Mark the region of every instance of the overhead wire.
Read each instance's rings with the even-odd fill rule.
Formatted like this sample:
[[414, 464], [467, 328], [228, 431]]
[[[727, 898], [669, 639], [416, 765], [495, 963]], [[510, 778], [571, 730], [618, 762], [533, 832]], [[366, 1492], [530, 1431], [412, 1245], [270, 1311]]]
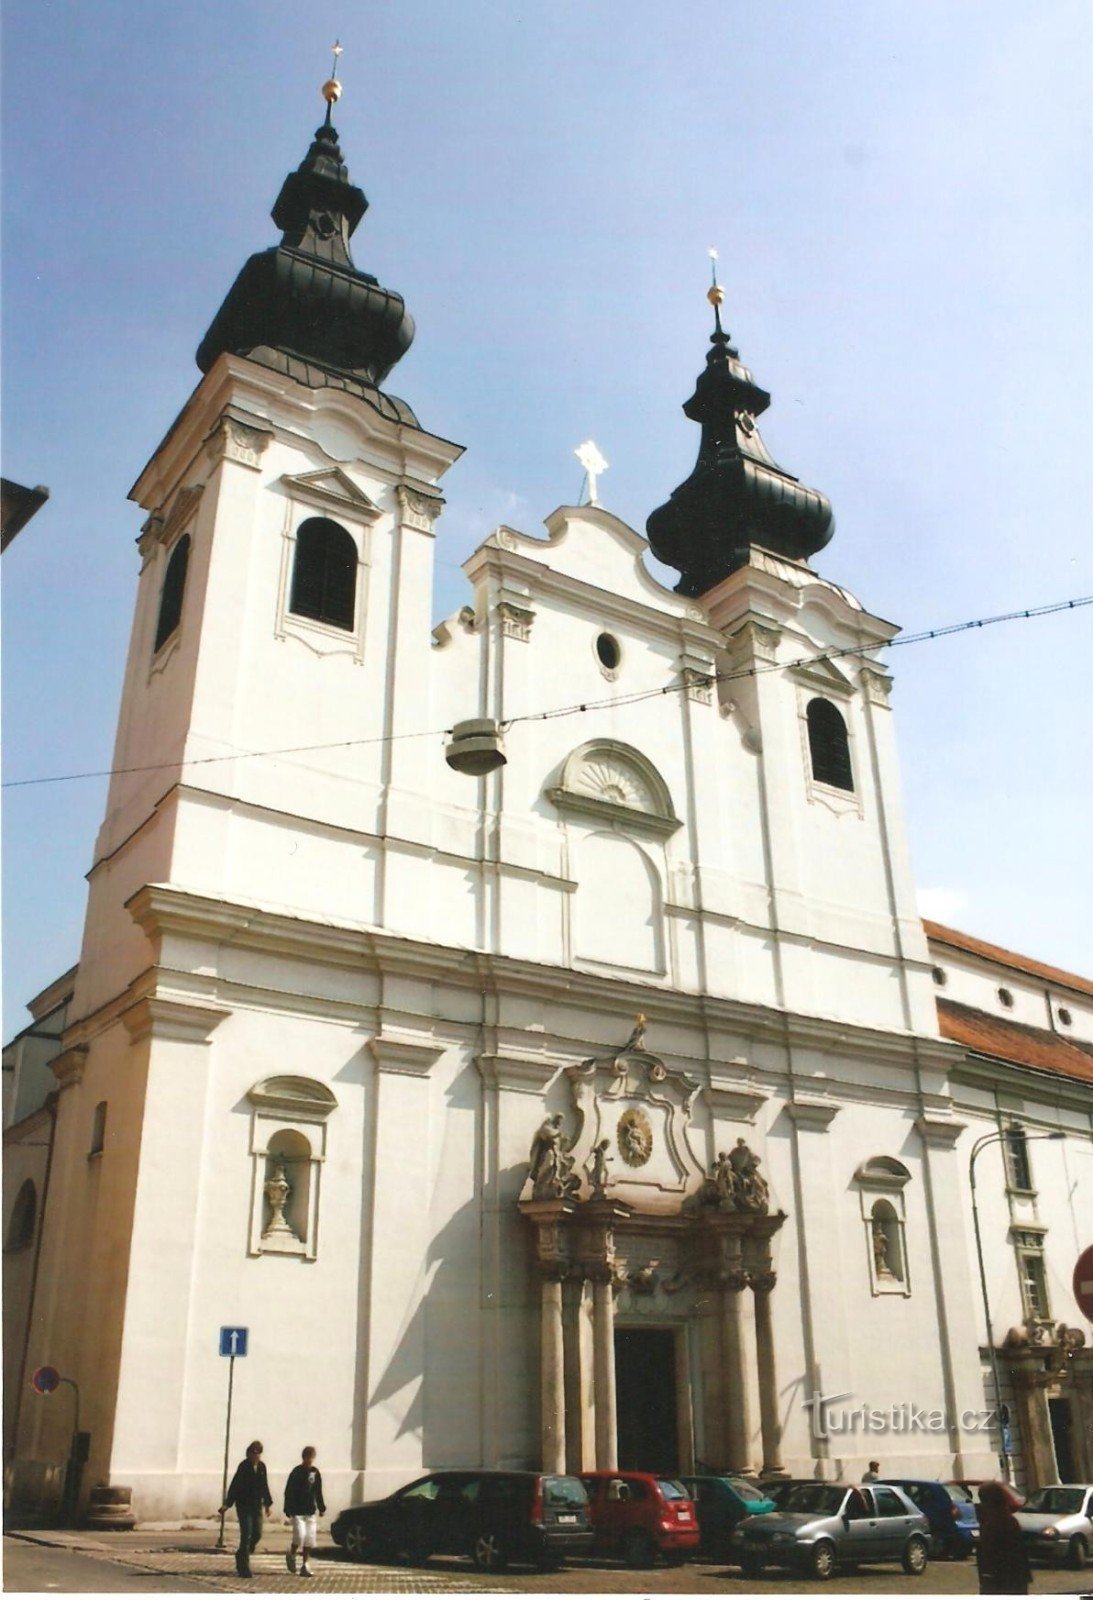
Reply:
[[[1036, 618], [1093, 604], [1093, 594], [900, 635], [882, 643], [858, 644], [832, 648], [784, 662], [771, 662], [702, 675], [702, 681], [709, 686], [755, 677], [768, 672], [792, 670], [852, 656], [870, 656], [880, 650], [921, 643], [1003, 623]], [[189, 758], [179, 762], [160, 762], [3, 781], [0, 788], [11, 789], [209, 765], [231, 761], [307, 754], [416, 739], [445, 737], [452, 732], [450, 727], [329, 742]], [[613, 695], [540, 711], [521, 713], [502, 719], [501, 726], [507, 730], [522, 723], [551, 720], [626, 706], [686, 690], [688, 681], [681, 679], [662, 686], [625, 695]]]

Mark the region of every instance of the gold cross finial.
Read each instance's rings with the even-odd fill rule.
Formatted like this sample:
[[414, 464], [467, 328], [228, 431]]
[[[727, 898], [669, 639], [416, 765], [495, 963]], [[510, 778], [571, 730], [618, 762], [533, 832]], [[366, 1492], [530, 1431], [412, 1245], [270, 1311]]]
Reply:
[[333, 106], [341, 96], [342, 87], [336, 76], [338, 59], [344, 50], [337, 39], [332, 47], [332, 75], [322, 86], [322, 94], [327, 103], [327, 120], [329, 124], [331, 110]]

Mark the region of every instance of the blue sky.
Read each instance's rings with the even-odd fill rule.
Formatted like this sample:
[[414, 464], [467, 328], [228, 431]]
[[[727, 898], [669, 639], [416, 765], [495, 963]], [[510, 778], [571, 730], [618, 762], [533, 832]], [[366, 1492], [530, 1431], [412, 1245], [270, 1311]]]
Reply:
[[[679, 0], [460, 1], [186, 0], [170, 7], [127, 0], [7, 0], [4, 33], [4, 473], [51, 487], [51, 501], [3, 557], [5, 780], [108, 766], [136, 578], [139, 513], [125, 495], [198, 378], [192, 354], [244, 258], [277, 240], [268, 212], [285, 172], [299, 162], [323, 110], [317, 93], [339, 34], [345, 95], [335, 117], [351, 172], [372, 203], [353, 243], [357, 264], [404, 293], [419, 330], [390, 383], [430, 429], [468, 446], [446, 483], [448, 506], [440, 526], [437, 616], [464, 601], [459, 561], [501, 519], [534, 532], [547, 512], [580, 492], [574, 446], [593, 435], [611, 464], [600, 485], [604, 504], [637, 528], [692, 468], [698, 431], [681, 415], [708, 340], [707, 247], [718, 246], [728, 325], [772, 404], [762, 429], [778, 461], [833, 499], [837, 531], [818, 568], [909, 631], [1092, 593], [1093, 11], [1084, 0], [966, 5], [947, 0]], [[1064, 966], [1093, 974], [1089, 825], [1093, 608], [893, 651], [897, 723], [916, 876], [936, 914], [971, 932]], [[23, 1002], [77, 957], [103, 779], [5, 792], [5, 1037], [24, 1023]]]

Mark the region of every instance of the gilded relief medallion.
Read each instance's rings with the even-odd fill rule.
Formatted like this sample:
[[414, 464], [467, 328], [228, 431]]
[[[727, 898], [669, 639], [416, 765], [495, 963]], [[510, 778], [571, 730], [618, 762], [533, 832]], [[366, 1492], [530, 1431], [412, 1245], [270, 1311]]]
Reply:
[[623, 1160], [630, 1167], [641, 1167], [647, 1163], [652, 1152], [653, 1142], [653, 1132], [648, 1117], [639, 1109], [629, 1109], [619, 1118], [616, 1135], [618, 1147]]

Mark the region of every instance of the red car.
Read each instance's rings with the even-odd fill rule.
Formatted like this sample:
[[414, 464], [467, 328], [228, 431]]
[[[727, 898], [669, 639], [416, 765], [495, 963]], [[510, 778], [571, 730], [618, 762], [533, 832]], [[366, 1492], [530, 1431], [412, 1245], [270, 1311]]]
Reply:
[[700, 1534], [695, 1507], [681, 1483], [673, 1479], [643, 1472], [621, 1471], [598, 1471], [579, 1474], [589, 1499], [589, 1509], [595, 1537], [594, 1550], [596, 1554], [621, 1557], [630, 1567], [650, 1567], [661, 1555], [669, 1565], [678, 1565], [698, 1549]]

